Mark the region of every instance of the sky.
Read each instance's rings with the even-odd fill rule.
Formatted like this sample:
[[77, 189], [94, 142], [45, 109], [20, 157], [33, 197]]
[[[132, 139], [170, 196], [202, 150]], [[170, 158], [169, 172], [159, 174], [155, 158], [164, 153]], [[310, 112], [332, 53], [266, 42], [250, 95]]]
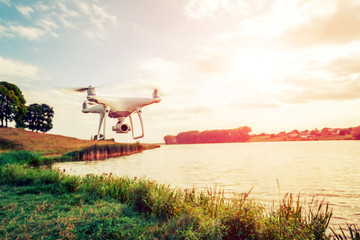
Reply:
[[[96, 86], [97, 96], [142, 97], [152, 97], [152, 88], [158, 88], [162, 97], [162, 102], [142, 108], [146, 136], [140, 142], [163, 142], [164, 135], [175, 135], [180, 132], [192, 130], [230, 129], [245, 126], [251, 127], [254, 133], [276, 133], [281, 131], [321, 129], [325, 127], [342, 128], [360, 126], [360, 2], [356, 0], [147, 0], [48, 0], [44, 1], [24, 0], [0, 0], [0, 80], [16, 84], [22, 91], [28, 105], [35, 103], [44, 103], [54, 108], [54, 127], [50, 133], [86, 139], [97, 133], [99, 115], [95, 114], [83, 114], [80, 109], [87, 93], [70, 92], [69, 88]], [[116, 124], [117, 119], [111, 119], [106, 132], [108, 137], [113, 137], [120, 142], [132, 142], [131, 134], [116, 134], [111, 131], [111, 126]], [[135, 133], [140, 133], [139, 124], [137, 120]]]

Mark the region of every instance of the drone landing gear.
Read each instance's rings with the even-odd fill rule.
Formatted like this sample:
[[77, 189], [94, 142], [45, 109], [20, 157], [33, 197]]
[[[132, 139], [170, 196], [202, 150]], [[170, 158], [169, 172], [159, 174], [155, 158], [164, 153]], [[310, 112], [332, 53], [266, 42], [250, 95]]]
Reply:
[[103, 135], [101, 133], [99, 137], [98, 136], [98, 135], [93, 136], [92, 139], [93, 140], [105, 140]]
[[[100, 112], [99, 126], [98, 130], [98, 134], [94, 136], [94, 138], [92, 139], [100, 141], [101, 140], [105, 140], [106, 121], [109, 113], [110, 109], [109, 107], [105, 107], [103, 110], [103, 112]], [[101, 129], [102, 125], [103, 121], [104, 123], [103, 130], [103, 134], [100, 134]]]
[[[134, 140], [144, 137], [144, 130], [142, 118], [141, 112], [142, 112], [140, 108], [139, 107], [136, 111], [138, 115], [140, 122], [141, 126], [142, 134], [136, 137], [134, 135], [134, 131], [132, 131], [132, 136]], [[133, 126], [132, 115], [129, 116], [130, 120], [132, 129], [134, 129]]]

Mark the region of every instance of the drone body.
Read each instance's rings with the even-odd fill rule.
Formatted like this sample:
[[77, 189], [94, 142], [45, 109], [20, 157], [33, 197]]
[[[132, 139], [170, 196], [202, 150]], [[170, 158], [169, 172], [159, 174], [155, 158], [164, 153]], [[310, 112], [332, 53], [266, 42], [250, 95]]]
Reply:
[[[105, 138], [106, 121], [107, 117], [113, 118], [117, 118], [118, 120], [117, 124], [111, 128], [117, 133], [127, 133], [132, 130], [132, 135], [133, 139], [138, 139], [144, 137], [144, 130], [141, 112], [142, 107], [155, 103], [161, 102], [157, 89], [154, 90], [152, 98], [134, 98], [130, 97], [126, 98], [122, 97], [104, 97], [96, 96], [95, 88], [91, 86], [87, 88], [80, 89], [77, 91], [83, 91], [87, 90], [87, 100], [84, 101], [82, 111], [84, 113], [95, 113], [100, 114], [98, 133], [93, 139], [100, 140], [104, 140]], [[132, 118], [132, 113], [137, 113], [141, 124], [142, 134], [138, 136], [134, 136], [134, 130]], [[123, 123], [128, 116], [130, 119], [131, 127], [127, 124]], [[103, 131], [103, 135], [100, 135], [101, 127], [104, 122]]]

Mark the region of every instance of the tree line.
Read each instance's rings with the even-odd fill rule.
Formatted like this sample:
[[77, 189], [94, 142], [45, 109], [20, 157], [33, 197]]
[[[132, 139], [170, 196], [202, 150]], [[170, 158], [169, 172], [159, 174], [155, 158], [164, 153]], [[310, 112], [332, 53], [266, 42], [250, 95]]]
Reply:
[[26, 106], [26, 101], [23, 95], [21, 90], [14, 84], [3, 81], [0, 84], [0, 127], [8, 127], [8, 123], [14, 121], [17, 128], [26, 128], [32, 131], [46, 132], [53, 128], [52, 120], [54, 115], [53, 108], [45, 104], [33, 104]]
[[164, 136], [164, 140], [166, 144], [184, 144], [207, 143], [221, 143], [240, 142], [244, 142], [249, 141], [250, 137], [249, 133], [252, 131], [250, 127], [246, 126], [242, 126], [244, 127], [240, 127], [233, 129], [209, 130], [200, 132], [198, 131], [193, 131], [181, 132], [175, 136], [171, 135]]

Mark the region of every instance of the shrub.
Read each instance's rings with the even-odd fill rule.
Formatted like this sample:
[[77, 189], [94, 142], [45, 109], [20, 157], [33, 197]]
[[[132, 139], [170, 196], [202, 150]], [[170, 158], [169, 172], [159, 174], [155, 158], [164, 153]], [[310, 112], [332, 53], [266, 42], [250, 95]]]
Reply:
[[37, 165], [41, 163], [42, 163], [42, 156], [38, 153], [36, 153], [28, 151], [10, 151], [12, 152], [4, 153], [0, 154], [0, 167], [1, 165], [12, 164], [33, 164]]
[[353, 139], [360, 140], [360, 128], [355, 129], [352, 133], [352, 136], [355, 138]]
[[61, 181], [61, 186], [64, 188], [65, 192], [73, 193], [77, 191], [78, 191], [80, 183], [80, 178], [77, 176], [65, 176]]

